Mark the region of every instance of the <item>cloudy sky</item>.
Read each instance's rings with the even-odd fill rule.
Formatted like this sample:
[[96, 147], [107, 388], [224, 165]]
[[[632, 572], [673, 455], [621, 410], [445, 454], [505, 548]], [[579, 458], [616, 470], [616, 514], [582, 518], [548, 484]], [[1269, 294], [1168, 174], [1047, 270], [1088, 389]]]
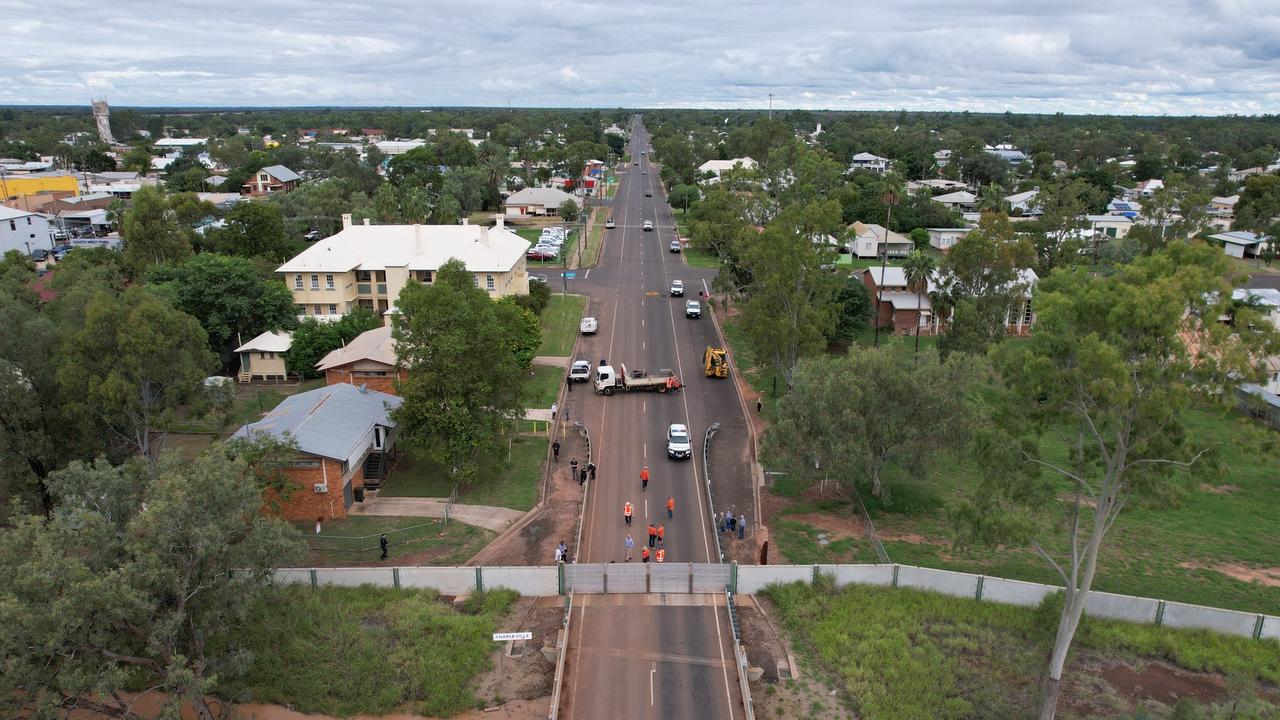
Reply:
[[826, 0], [645, 0], [637, 2], [581, 0], [378, 0], [367, 5], [309, 0], [263, 0], [255, 2], [0, 0], [0, 23], [8, 46], [0, 104], [87, 104], [90, 97], [106, 97], [114, 105], [432, 105], [766, 107], [772, 92], [775, 108], [905, 109], [1088, 113], [1200, 114], [1280, 112], [1280, 0], [1169, 0], [1123, 3], [1106, 0]]

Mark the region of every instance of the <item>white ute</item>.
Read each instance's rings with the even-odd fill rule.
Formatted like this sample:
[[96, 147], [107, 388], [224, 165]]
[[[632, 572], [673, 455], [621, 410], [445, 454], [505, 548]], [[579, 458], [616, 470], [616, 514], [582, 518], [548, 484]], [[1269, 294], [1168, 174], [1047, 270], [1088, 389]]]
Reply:
[[571, 382], [588, 382], [591, 380], [592, 368], [591, 361], [583, 360], [574, 361], [569, 372], [569, 378]]
[[691, 457], [692, 449], [688, 428], [682, 424], [670, 424], [667, 434], [667, 454], [670, 459], [687, 459]]
[[592, 335], [596, 334], [598, 327], [598, 322], [596, 318], [592, 317], [585, 317], [581, 320], [580, 327], [580, 332], [584, 335]]

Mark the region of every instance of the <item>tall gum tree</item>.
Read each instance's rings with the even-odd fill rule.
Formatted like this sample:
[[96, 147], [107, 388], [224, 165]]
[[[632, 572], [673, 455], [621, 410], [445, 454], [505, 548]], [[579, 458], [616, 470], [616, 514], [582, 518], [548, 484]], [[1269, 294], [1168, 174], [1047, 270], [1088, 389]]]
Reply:
[[[1235, 383], [1259, 376], [1260, 359], [1280, 349], [1274, 328], [1244, 307], [1231, 327], [1221, 322], [1230, 297], [1224, 255], [1204, 245], [1175, 244], [1103, 278], [1080, 271], [1055, 273], [1038, 287], [1039, 321], [1027, 343], [1004, 343], [994, 355], [997, 372], [1007, 385], [1007, 401], [999, 406], [1002, 432], [989, 433], [977, 443], [979, 459], [990, 470], [952, 510], [964, 540], [1029, 544], [1055, 571], [1066, 589], [1053, 649], [1042, 690], [1039, 718], [1054, 718], [1063, 669], [1095, 579], [1104, 541], [1125, 508], [1145, 498], [1175, 498], [1192, 476], [1216, 469], [1214, 447], [1189, 434], [1184, 418], [1194, 399], [1233, 398]], [[1072, 448], [1065, 462], [1040, 456], [1041, 438], [1054, 435]], [[1066, 532], [1051, 543], [1054, 532]]]

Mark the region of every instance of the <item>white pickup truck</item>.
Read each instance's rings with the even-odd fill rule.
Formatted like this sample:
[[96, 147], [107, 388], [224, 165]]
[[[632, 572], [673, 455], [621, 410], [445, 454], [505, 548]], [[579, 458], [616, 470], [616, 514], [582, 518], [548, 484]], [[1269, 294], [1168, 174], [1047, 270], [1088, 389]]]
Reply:
[[578, 360], [573, 362], [569, 374], [569, 378], [570, 382], [589, 382], [591, 378], [592, 367], [590, 361], [584, 360]]
[[581, 320], [580, 327], [580, 332], [584, 335], [595, 335], [598, 329], [598, 322], [596, 318], [592, 317], [585, 317]]

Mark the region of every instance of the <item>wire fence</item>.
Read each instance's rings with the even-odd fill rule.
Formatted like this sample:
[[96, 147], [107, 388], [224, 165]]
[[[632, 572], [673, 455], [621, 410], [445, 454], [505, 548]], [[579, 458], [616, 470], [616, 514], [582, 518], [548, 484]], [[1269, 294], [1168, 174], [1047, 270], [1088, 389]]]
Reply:
[[[365, 535], [334, 535], [318, 534], [307, 537], [308, 549], [314, 552], [353, 553], [381, 552], [380, 539], [383, 534], [387, 536], [389, 546], [394, 545], [407, 544], [425, 535], [443, 531], [443, 519], [431, 519], [425, 522], [403, 527], [388, 529]], [[429, 528], [428, 532], [420, 532], [425, 528]]]

